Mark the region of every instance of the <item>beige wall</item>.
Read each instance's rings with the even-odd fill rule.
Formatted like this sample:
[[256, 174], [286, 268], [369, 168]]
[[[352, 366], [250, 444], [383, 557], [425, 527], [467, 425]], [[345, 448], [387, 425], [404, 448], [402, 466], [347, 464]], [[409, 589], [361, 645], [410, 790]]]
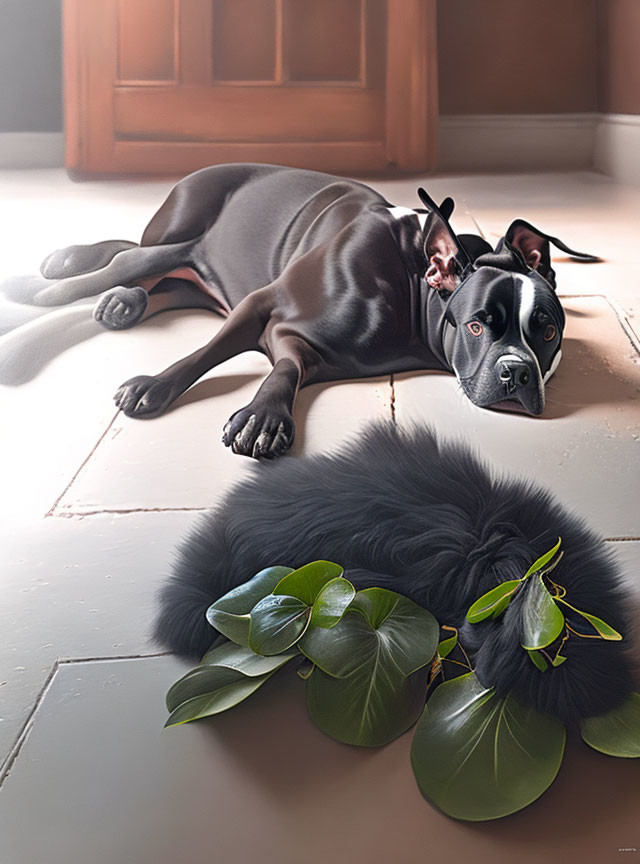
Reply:
[[[598, 109], [597, 0], [438, 0], [438, 39], [440, 94], [440, 113], [447, 114], [590, 112]], [[640, 13], [640, 0], [620, 0], [619, 6], [634, 6]], [[636, 60], [640, 48], [636, 37]]]
[[599, 98], [600, 108], [603, 112], [640, 114], [640, 0], [599, 0], [598, 16], [599, 20], [600, 68], [599, 79], [600, 87]]

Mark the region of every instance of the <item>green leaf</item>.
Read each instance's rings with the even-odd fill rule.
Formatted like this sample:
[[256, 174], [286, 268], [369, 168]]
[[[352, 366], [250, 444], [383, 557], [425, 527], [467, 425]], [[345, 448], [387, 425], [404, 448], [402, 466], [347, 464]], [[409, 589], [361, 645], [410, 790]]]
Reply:
[[312, 608], [310, 620], [310, 626], [328, 628], [332, 628], [337, 624], [356, 595], [355, 587], [349, 581], [341, 576], [329, 581], [321, 588], [314, 601]]
[[359, 592], [341, 621], [329, 631], [317, 628], [308, 630], [299, 645], [301, 651], [325, 672], [334, 677], [346, 677], [379, 655], [396, 667], [405, 677], [430, 662], [436, 651], [439, 631], [438, 624], [430, 612], [403, 596], [383, 588], [369, 588]]
[[523, 606], [523, 647], [527, 650], [535, 650], [543, 648], [551, 644], [560, 634], [564, 626], [564, 617], [542, 580], [541, 575], [529, 583]]
[[553, 659], [552, 664], [555, 668], [561, 665], [567, 660], [567, 657], [559, 654]]
[[270, 567], [261, 571], [248, 581], [230, 591], [209, 607], [206, 614], [208, 622], [222, 634], [236, 643], [248, 647], [249, 641], [250, 618], [249, 614], [252, 609], [262, 598], [271, 593], [278, 583], [287, 574], [293, 572], [291, 568], [285, 567]]
[[290, 573], [279, 581], [273, 589], [273, 593], [277, 595], [283, 594], [295, 597], [303, 602], [308, 606], [312, 606], [321, 590], [327, 583], [343, 574], [343, 568], [331, 562], [321, 560], [310, 563]]
[[611, 626], [596, 616], [578, 609], [570, 604], [564, 599], [558, 598], [558, 601], [562, 603], [587, 620], [594, 628], [602, 639], [609, 641], [621, 641], [624, 637]]
[[357, 746], [376, 747], [389, 743], [410, 728], [421, 714], [425, 702], [427, 686], [427, 669], [421, 669], [407, 677], [386, 668], [383, 663], [373, 669], [363, 666], [347, 678], [333, 678], [316, 667], [306, 683], [307, 706], [312, 720], [322, 731], [341, 742]]
[[352, 604], [338, 624], [330, 630], [319, 628], [309, 629], [299, 644], [300, 650], [317, 666], [307, 684], [307, 703], [312, 720], [326, 733], [343, 742], [364, 746], [378, 746], [394, 739], [413, 724], [421, 712], [426, 692], [427, 672], [424, 668], [433, 658], [437, 646], [439, 627], [432, 615], [406, 598], [385, 589], [373, 588], [358, 592]]
[[188, 672], [169, 689], [166, 698], [167, 709], [172, 712], [180, 705], [197, 696], [209, 694], [241, 682], [243, 678], [262, 678], [271, 674], [284, 665], [295, 656], [300, 656], [297, 651], [279, 655], [275, 657], [260, 657], [247, 649], [232, 645], [239, 652], [246, 652], [246, 656], [232, 655], [231, 651], [227, 652], [226, 662], [215, 665], [201, 665]]
[[608, 755], [626, 758], [640, 758], [640, 693], [632, 693], [620, 706], [603, 715], [588, 718], [581, 723], [582, 738], [592, 748]]
[[467, 612], [466, 617], [470, 623], [477, 623], [491, 616], [495, 617], [505, 610], [512, 596], [521, 584], [521, 580], [508, 580], [495, 587], [483, 595], [474, 602]]
[[457, 634], [453, 634], [455, 635], [442, 641], [437, 645], [437, 651], [440, 658], [443, 659], [448, 656], [457, 644], [458, 640]]
[[231, 642], [227, 642], [210, 650], [201, 661], [201, 665], [208, 665], [223, 666], [237, 670], [250, 677], [258, 676], [277, 669], [288, 660], [296, 656], [301, 656], [297, 648], [274, 657], [267, 657], [257, 654], [249, 648], [237, 645]]
[[[245, 699], [254, 692], [268, 680], [275, 671], [261, 676], [248, 677], [235, 670], [222, 667], [198, 667], [192, 673], [208, 673], [211, 677], [210, 684], [213, 688], [182, 702], [174, 709], [166, 722], [165, 727], [178, 725], [226, 711]], [[187, 687], [185, 683], [183, 692], [187, 693]], [[197, 681], [197, 685], [204, 682]], [[196, 682], [189, 682], [195, 686]], [[216, 674], [214, 679], [214, 669]]]
[[298, 641], [307, 628], [312, 610], [304, 601], [292, 596], [271, 594], [258, 602], [251, 611], [250, 620], [249, 647], [257, 653], [265, 655], [275, 655], [287, 650]]
[[557, 542], [554, 547], [544, 554], [534, 562], [528, 570], [523, 578], [523, 580], [527, 579], [530, 575], [539, 571], [555, 556], [559, 549], [561, 544], [561, 538], [559, 537]]
[[[540, 652], [536, 651], [528, 651], [527, 653], [529, 657], [535, 666], [541, 671], [546, 671], [548, 667], [548, 664], [545, 658]], [[556, 665], [555, 663], [552, 665]]]
[[411, 754], [413, 771], [422, 794], [449, 816], [467, 821], [481, 821], [500, 818], [524, 808], [540, 796], [554, 780], [562, 762], [565, 740], [565, 730], [561, 723], [552, 717], [521, 706], [511, 695], [500, 700], [492, 689], [484, 688], [472, 672], [439, 685], [429, 701], [415, 732]]
[[513, 594], [508, 594], [501, 599], [496, 603], [491, 615], [491, 618], [494, 619], [498, 618], [507, 608], [512, 598]]

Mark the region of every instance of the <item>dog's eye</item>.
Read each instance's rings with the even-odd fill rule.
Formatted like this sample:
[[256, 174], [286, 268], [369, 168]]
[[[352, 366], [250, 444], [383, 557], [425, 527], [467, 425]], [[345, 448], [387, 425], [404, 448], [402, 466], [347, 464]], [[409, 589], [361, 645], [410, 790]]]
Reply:
[[479, 321], [475, 320], [474, 321], [468, 322], [466, 326], [471, 333], [475, 336], [479, 336], [483, 333], [483, 329], [482, 325]]
[[548, 324], [544, 332], [544, 341], [550, 341], [554, 339], [556, 335], [556, 329], [554, 325]]

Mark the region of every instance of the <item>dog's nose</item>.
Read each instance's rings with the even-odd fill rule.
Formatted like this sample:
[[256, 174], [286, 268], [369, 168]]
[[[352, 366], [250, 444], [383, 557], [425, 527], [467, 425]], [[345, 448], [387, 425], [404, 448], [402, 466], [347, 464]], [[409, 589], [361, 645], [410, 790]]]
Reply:
[[527, 362], [514, 356], [508, 358], [504, 357], [499, 359], [496, 365], [496, 370], [500, 381], [509, 394], [514, 393], [518, 389], [526, 387], [531, 380], [531, 372]]

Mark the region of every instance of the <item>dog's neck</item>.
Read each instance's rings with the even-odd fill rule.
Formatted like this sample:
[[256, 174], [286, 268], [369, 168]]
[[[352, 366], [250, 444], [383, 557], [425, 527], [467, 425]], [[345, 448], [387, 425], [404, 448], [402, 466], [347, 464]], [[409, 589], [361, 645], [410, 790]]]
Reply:
[[406, 216], [417, 217], [420, 228], [423, 231], [428, 215], [427, 211], [417, 211], [413, 209], [401, 206], [393, 206], [387, 208], [394, 219], [401, 219]]
[[414, 303], [417, 308], [416, 335], [437, 359], [444, 369], [448, 371], [454, 371], [450, 360], [450, 351], [448, 347], [451, 341], [450, 336], [455, 328], [445, 319], [448, 300], [443, 298], [428, 283], [423, 275], [416, 278], [414, 290], [416, 295]]

